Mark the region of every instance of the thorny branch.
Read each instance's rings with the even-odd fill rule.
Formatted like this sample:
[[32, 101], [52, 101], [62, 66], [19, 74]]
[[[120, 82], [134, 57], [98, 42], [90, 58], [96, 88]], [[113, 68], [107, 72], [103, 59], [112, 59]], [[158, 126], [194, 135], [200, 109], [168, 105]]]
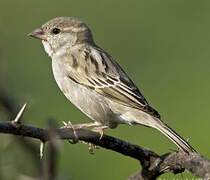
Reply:
[[[17, 139], [14, 140], [19, 143], [17, 144], [19, 145], [32, 156], [34, 165], [35, 165], [36, 169], [38, 172], [38, 177], [36, 177], [36, 179], [45, 180], [52, 180], [56, 179], [57, 175], [57, 166], [58, 148], [56, 144], [58, 142], [54, 140], [54, 135], [53, 130], [50, 124], [49, 125], [50, 129], [49, 130], [50, 132], [48, 136], [50, 140], [48, 144], [47, 153], [46, 152], [47, 156], [45, 159], [40, 159], [40, 157], [36, 155], [39, 153], [39, 149], [36, 144], [33, 143], [30, 139], [26, 138], [23, 136], [13, 136]], [[24, 104], [14, 119], [17, 109], [17, 102], [10, 96], [4, 91], [0, 88], [0, 107], [4, 108], [3, 109], [3, 113], [5, 111], [11, 119], [14, 118], [11, 122], [12, 125], [18, 128], [20, 128], [20, 127], [24, 121], [23, 120], [22, 116], [26, 107], [26, 104]]]
[[[79, 129], [75, 130], [68, 128], [57, 128], [50, 130], [44, 129], [22, 124], [18, 120], [16, 117], [15, 121], [9, 122], [0, 122], [0, 133], [4, 133], [16, 135], [38, 139], [43, 142], [51, 141], [52, 136], [49, 134], [54, 133], [53, 138], [66, 140], [75, 138], [74, 131], [76, 131], [79, 140], [87, 142], [122, 154], [130, 157], [140, 161], [142, 166], [142, 170], [138, 173], [129, 179], [154, 179], [163, 174], [167, 172], [171, 172], [175, 174], [188, 170], [193, 174], [202, 178], [206, 179], [210, 179], [210, 161], [201, 156], [200, 154], [196, 153], [187, 154], [183, 152], [173, 152], [162, 155], [159, 155], [154, 152], [144, 148], [119, 139], [111, 136], [105, 135], [100, 139], [100, 134], [94, 132], [87, 129]], [[20, 118], [24, 110], [25, 106], [20, 110], [17, 116]], [[53, 144], [50, 145], [53, 146]]]
[[[175, 152], [167, 153], [163, 155], [159, 155], [152, 151], [144, 148], [119, 139], [117, 138], [105, 135], [100, 140], [100, 134], [91, 131], [86, 129], [78, 129], [76, 132], [79, 140], [87, 142], [122, 154], [128, 156], [137, 160], [141, 163], [142, 170], [129, 178], [130, 180], [143, 179], [154, 179], [163, 174], [167, 172], [179, 173], [187, 170], [193, 174], [202, 178], [206, 179], [210, 179], [210, 161], [205, 158], [201, 155], [197, 153], [188, 154], [181, 152]], [[29, 137], [37, 139], [44, 143], [49, 141], [48, 160], [47, 167], [45, 168], [45, 172], [43, 172], [42, 178], [47, 179], [54, 178], [56, 175], [56, 160], [57, 152], [56, 144], [54, 139], [61, 139], [65, 140], [74, 139], [75, 137], [75, 130], [68, 128], [55, 128], [45, 129], [31, 126], [23, 124], [21, 117], [24, 112], [26, 105], [24, 105], [12, 122], [8, 122], [0, 120], [0, 133], [4, 133], [16, 135], [24, 137]], [[0, 93], [0, 101], [8, 111], [10, 117], [14, 116], [16, 110], [16, 106], [13, 100], [7, 96], [5, 96], [5, 93]], [[26, 144], [28, 147], [29, 142], [26, 140]]]

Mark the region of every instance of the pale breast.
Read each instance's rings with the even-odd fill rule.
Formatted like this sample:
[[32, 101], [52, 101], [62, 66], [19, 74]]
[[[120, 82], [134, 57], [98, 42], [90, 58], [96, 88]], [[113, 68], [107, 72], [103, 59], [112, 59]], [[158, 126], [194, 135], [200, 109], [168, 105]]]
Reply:
[[72, 80], [66, 75], [64, 70], [62, 66], [62, 62], [56, 61], [58, 60], [53, 59], [52, 62], [53, 73], [56, 81], [59, 87], [64, 94], [67, 98], [73, 104], [85, 114], [90, 118], [95, 121], [101, 122], [103, 124], [111, 126], [112, 125], [112, 121], [114, 121], [113, 113], [110, 108], [107, 102], [104, 98], [104, 97], [97, 93], [93, 90], [86, 87], [77, 83]]

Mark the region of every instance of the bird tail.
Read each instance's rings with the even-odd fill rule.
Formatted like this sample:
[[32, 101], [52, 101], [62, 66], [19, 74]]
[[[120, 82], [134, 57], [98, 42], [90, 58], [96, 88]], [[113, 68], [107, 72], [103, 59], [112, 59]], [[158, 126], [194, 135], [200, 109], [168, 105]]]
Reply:
[[196, 152], [196, 150], [186, 141], [172, 129], [167, 125], [160, 120], [156, 118], [155, 119], [157, 123], [154, 127], [155, 128], [165, 135], [167, 137], [174, 143], [178, 146], [177, 147], [185, 152], [189, 153], [194, 152]]
[[132, 111], [125, 112], [121, 117], [125, 122], [130, 122], [130, 124], [138, 124], [157, 129], [159, 131], [167, 137], [175, 144], [176, 144], [178, 148], [187, 153], [196, 152], [196, 150], [186, 141], [172, 129], [167, 125], [161, 121], [159, 117], [155, 117], [147, 113], [137, 110], [136, 111], [132, 110]]

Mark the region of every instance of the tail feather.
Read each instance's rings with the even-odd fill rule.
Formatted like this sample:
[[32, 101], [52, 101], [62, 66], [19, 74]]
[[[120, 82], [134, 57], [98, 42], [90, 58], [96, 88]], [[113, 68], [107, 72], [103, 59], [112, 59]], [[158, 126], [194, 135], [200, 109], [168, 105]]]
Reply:
[[196, 152], [196, 150], [186, 141], [172, 129], [168, 126], [162, 122], [160, 121], [159, 120], [160, 124], [159, 122], [158, 124], [155, 128], [165, 135], [167, 137], [179, 147], [177, 148], [179, 148], [185, 152], [189, 153], [192, 152]]
[[[122, 115], [121, 114], [121, 119], [125, 120], [124, 121], [124, 122], [132, 124], [140, 124], [148, 127], [152, 127], [158, 130], [167, 137], [174, 143], [178, 146], [178, 148], [187, 153], [196, 152], [194, 148], [171, 128], [161, 121], [159, 117], [155, 117], [147, 113], [140, 111], [136, 111], [132, 109], [132, 111], [126, 112]], [[131, 120], [132, 118], [132, 122]]]

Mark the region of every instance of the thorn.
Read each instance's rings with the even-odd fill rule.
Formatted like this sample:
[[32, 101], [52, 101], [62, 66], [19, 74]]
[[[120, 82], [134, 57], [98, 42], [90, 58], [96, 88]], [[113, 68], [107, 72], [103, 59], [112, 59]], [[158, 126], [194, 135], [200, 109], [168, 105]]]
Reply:
[[26, 108], [27, 103], [25, 103], [20, 110], [13, 121], [11, 122], [14, 124], [20, 124], [20, 119], [22, 116]]
[[41, 142], [40, 145], [40, 159], [44, 158], [43, 157], [44, 151], [44, 142]]
[[69, 126], [67, 125], [69, 124], [64, 121], [62, 121], [62, 122], [64, 126], [64, 127]]

